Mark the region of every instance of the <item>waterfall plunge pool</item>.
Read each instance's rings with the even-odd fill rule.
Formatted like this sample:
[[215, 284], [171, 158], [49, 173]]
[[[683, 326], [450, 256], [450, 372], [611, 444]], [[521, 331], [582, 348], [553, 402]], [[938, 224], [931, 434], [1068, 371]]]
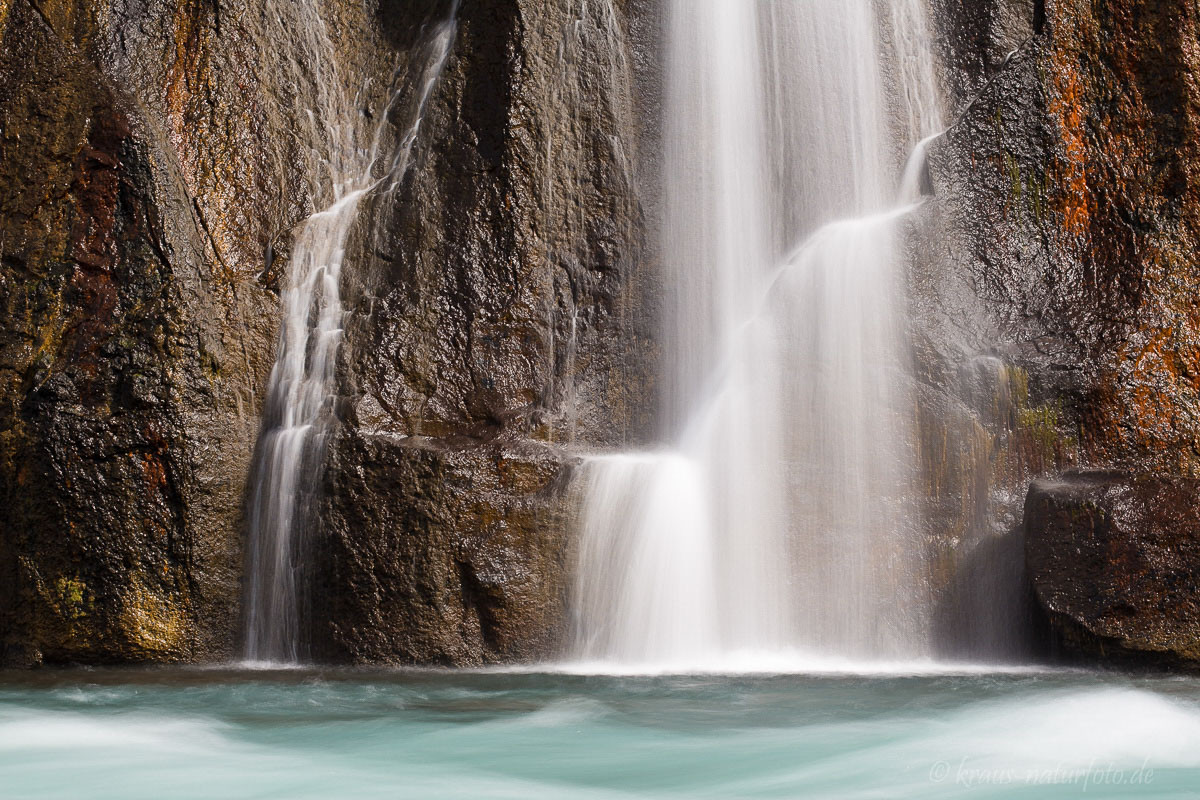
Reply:
[[920, 797], [925, 798], [1194, 797], [1200, 782], [1200, 679], [1070, 671], [946, 672], [870, 674], [627, 676], [495, 671], [162, 669], [48, 670], [0, 675], [0, 796], [7, 798], [475, 798]]

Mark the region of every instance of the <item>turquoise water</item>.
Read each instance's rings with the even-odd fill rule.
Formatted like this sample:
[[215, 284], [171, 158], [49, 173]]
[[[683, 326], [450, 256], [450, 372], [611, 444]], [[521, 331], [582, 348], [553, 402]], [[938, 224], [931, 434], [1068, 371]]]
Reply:
[[900, 676], [615, 677], [544, 674], [429, 672], [163, 670], [159, 671], [76, 670], [0, 674], [0, 798], [614, 798], [783, 797], [894, 798], [1200, 797], [1200, 679], [1136, 678], [1090, 672]]

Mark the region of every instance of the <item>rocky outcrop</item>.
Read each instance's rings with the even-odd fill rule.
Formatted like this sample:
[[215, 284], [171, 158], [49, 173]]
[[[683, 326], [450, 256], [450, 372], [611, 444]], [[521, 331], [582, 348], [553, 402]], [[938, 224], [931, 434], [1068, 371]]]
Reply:
[[3, 38], [0, 72], [0, 279], [4, 297], [0, 370], [0, 659], [10, 662], [187, 659], [228, 652], [239, 589], [238, 507], [247, 456], [242, 450], [253, 437], [253, 393], [265, 365], [273, 303], [214, 258], [214, 244], [174, 162], [132, 96], [101, 67], [95, 49], [104, 33], [92, 7], [58, 3], [52, 12], [19, 0], [0, 7]]
[[[949, 547], [949, 561], [1015, 529], [1026, 482], [1082, 464], [1195, 477], [1200, 430], [1196, 336], [1200, 328], [1192, 297], [1198, 277], [1195, 247], [1200, 200], [1195, 185], [1197, 104], [1196, 14], [1189, 4], [1123, 0], [1099, 5], [1075, 0], [992, 0], [970, 6], [946, 2], [940, 15], [949, 85], [956, 94], [951, 128], [931, 148], [930, 169], [935, 198], [926, 211], [936, 233], [926, 237], [913, 274], [917, 360], [924, 389], [946, 413], [922, 412], [922, 455], [932, 496], [934, 548]], [[980, 383], [981, 367], [996, 375]]]
[[354, 307], [343, 352], [343, 423], [332, 444], [320, 530], [315, 532], [312, 619], [315, 653], [328, 660], [464, 664], [553, 656], [563, 631], [569, 570], [570, 450], [640, 441], [650, 428], [653, 315], [646, 309], [654, 270], [646, 247], [638, 176], [646, 170], [641, 126], [634, 119], [646, 82], [635, 62], [638, 37], [651, 35], [613, 2], [506, 2], [479, 0], [460, 5], [456, 44], [422, 124], [425, 145], [398, 193], [376, 205], [374, 261], [349, 286]]
[[938, 259], [937, 295], [951, 307], [976, 310], [979, 315], [947, 323], [937, 349], [950, 353], [950, 340], [993, 353], [1028, 373], [1030, 397], [1040, 406], [1056, 405], [1057, 430], [1076, 439], [1080, 459], [1094, 463], [1138, 463], [1184, 474], [1193, 474], [1200, 441], [1193, 335], [1197, 326], [1191, 296], [1196, 276], [1194, 249], [1200, 200], [1190, 178], [1196, 158], [1196, 19], [1188, 4], [1126, 0], [1099, 8], [1088, 2], [1048, 0], [1037, 28], [965, 102], [954, 124], [934, 148], [931, 159], [940, 212], [947, 217], [945, 257]]
[[561, 452], [530, 441], [454, 444], [422, 437], [399, 441], [389, 436], [364, 435], [349, 428], [342, 433], [329, 469], [329, 489], [322, 530], [312, 550], [313, 656], [320, 661], [462, 665], [529, 660], [554, 654], [562, 633], [568, 578], [569, 482]]
[[1063, 655], [1120, 663], [1200, 669], [1200, 519], [1196, 512], [1200, 499], [1200, 484], [1195, 479], [1096, 471], [1068, 473], [1058, 479], [1033, 482], [1024, 508], [1027, 562], [1036, 597], [1049, 622], [1055, 644]]

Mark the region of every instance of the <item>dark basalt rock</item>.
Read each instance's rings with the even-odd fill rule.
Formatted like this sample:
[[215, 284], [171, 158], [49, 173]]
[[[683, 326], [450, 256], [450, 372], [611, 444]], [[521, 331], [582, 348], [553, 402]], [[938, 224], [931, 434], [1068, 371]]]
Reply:
[[567, 594], [568, 468], [557, 448], [526, 441], [489, 443], [363, 435], [346, 429], [338, 440], [330, 466], [331, 488], [322, 515], [322, 532], [312, 548], [312, 585], [313, 657], [323, 661], [464, 665], [531, 660], [553, 655], [561, 634]]
[[1026, 560], [1037, 601], [1047, 617], [1055, 644], [1064, 655], [1142, 666], [1200, 668], [1200, 481], [1188, 478], [1092, 471], [1067, 473], [1060, 479], [1035, 481], [1031, 487], [1025, 505]]

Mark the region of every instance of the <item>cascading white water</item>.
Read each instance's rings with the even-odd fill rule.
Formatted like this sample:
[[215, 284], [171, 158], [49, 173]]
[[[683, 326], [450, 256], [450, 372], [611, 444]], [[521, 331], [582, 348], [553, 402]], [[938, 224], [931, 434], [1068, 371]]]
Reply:
[[911, 497], [911, 421], [903, 338], [904, 288], [898, 268], [898, 224], [916, 193], [912, 185], [899, 188], [897, 155], [938, 129], [937, 96], [921, 0], [899, 0], [888, 7], [869, 0], [812, 0], [802, 3], [759, 3], [752, 0], [672, 0], [668, 9], [663, 260], [665, 264], [664, 415], [670, 448], [664, 452], [593, 457], [585, 463], [578, 569], [574, 588], [575, 658], [661, 668], [707, 668], [747, 654], [803, 652], [851, 658], [910, 658], [928, 655], [930, 620], [922, 550], [907, 502]]
[[714, 593], [715, 567], [710, 514], [700, 462], [678, 454], [625, 454], [595, 457], [587, 466], [590, 479], [583, 514], [580, 563], [590, 570], [586, 580], [580, 580], [575, 599], [577, 611], [584, 622], [577, 654], [587, 659], [609, 659], [629, 664], [647, 660], [681, 666], [709, 660], [720, 650]]
[[311, 80], [316, 107], [301, 110], [308, 123], [310, 195], [321, 210], [308, 217], [296, 236], [282, 297], [282, 324], [275, 363], [270, 376], [263, 426], [257, 448], [249, 510], [249, 558], [245, 657], [250, 661], [295, 662], [300, 656], [298, 577], [302, 566], [300, 538], [307, 524], [312, 493], [321, 477], [326, 441], [333, 416], [336, 357], [342, 337], [343, 310], [340, 297], [340, 279], [347, 241], [363, 200], [377, 190], [392, 191], [405, 173], [426, 103], [447, 59], [454, 38], [457, 3], [452, 4], [448, 19], [431, 32], [408, 127], [389, 154], [383, 151], [388, 122], [401, 93], [394, 91], [376, 123], [370, 124], [353, 97], [348, 96], [338, 72], [336, 50], [314, 0], [296, 3], [279, 2], [270, 10], [295, 45], [291, 70], [294, 78]]

